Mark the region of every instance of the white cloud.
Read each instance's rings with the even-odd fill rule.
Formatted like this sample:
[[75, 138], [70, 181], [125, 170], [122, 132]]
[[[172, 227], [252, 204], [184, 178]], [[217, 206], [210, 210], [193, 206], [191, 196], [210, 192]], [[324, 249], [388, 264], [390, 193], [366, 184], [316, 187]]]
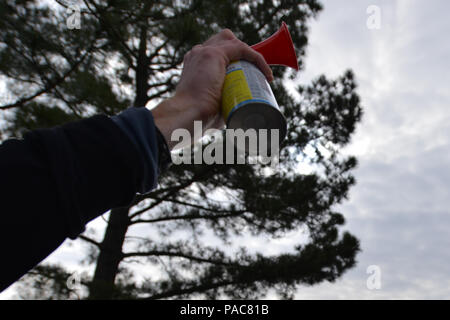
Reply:
[[[443, 299], [449, 297], [450, 268], [449, 267], [450, 195], [449, 151], [450, 133], [448, 129], [450, 97], [448, 92], [450, 44], [445, 39], [450, 26], [446, 13], [450, 7], [447, 1], [422, 2], [418, 1], [324, 1], [325, 9], [319, 19], [312, 27], [311, 44], [306, 63], [306, 80], [320, 73], [336, 75], [347, 67], [354, 69], [360, 85], [359, 91], [365, 110], [365, 117], [346, 152], [358, 155], [361, 166], [355, 171], [358, 184], [351, 190], [351, 200], [340, 208], [347, 218], [347, 228], [361, 239], [362, 253], [358, 256], [359, 264], [339, 281], [299, 290], [298, 299]], [[380, 30], [368, 30], [361, 21], [365, 16], [365, 10], [369, 4], [379, 5], [382, 11], [382, 26]], [[382, 289], [371, 291], [366, 288], [366, 267], [373, 264], [380, 265], [382, 272]]]

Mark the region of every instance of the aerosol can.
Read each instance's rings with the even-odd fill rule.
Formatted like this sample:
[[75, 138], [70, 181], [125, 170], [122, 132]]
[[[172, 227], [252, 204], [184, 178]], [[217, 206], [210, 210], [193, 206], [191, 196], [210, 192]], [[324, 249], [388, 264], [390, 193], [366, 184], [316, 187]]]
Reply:
[[[244, 60], [234, 61], [227, 67], [225, 80], [222, 93], [222, 114], [228, 129], [254, 129], [258, 131], [260, 129], [279, 129], [280, 144], [285, 137], [287, 128], [285, 117], [280, 110], [271, 88], [262, 72], [253, 64]], [[292, 40], [286, 25], [283, 21], [281, 27], [277, 32], [267, 39], [259, 43], [252, 46], [252, 48], [262, 54], [266, 61], [270, 65], [281, 65], [293, 68], [298, 70], [298, 64]]]

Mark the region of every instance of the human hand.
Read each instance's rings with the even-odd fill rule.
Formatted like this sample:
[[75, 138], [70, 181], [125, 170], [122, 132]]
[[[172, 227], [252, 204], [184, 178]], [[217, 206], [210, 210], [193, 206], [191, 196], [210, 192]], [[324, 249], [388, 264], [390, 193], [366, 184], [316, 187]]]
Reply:
[[185, 56], [182, 74], [174, 96], [164, 101], [152, 111], [156, 124], [165, 137], [169, 147], [173, 147], [170, 137], [173, 130], [180, 128], [184, 128], [190, 131], [192, 137], [195, 119], [202, 121], [203, 131], [209, 128], [218, 128], [223, 127], [224, 121], [220, 113], [222, 89], [225, 77], [226, 68], [233, 60], [246, 60], [255, 64], [270, 81], [274, 80], [272, 72], [262, 55], [240, 40], [229, 30], [225, 29], [212, 37], [202, 44], [194, 46]]

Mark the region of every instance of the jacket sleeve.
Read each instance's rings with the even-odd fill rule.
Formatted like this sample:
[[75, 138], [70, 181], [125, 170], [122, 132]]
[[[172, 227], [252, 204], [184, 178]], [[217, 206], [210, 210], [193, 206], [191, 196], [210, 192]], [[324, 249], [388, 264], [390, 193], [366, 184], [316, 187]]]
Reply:
[[[158, 145], [163, 145], [150, 111], [146, 110], [143, 115], [141, 110], [129, 114], [124, 121], [119, 121], [120, 117], [112, 119], [103, 115], [96, 116], [49, 129], [40, 129], [27, 133], [22, 140], [15, 139], [7, 140], [0, 145], [0, 250], [1, 254], [0, 271], [0, 291], [6, 288], [50, 254], [68, 237], [74, 239], [84, 230], [85, 224], [112, 208], [130, 205], [137, 192], [148, 191], [156, 186], [159, 162]], [[137, 128], [124, 129], [123, 124], [131, 125], [135, 118]], [[143, 116], [147, 120], [143, 121], [139, 115]]]

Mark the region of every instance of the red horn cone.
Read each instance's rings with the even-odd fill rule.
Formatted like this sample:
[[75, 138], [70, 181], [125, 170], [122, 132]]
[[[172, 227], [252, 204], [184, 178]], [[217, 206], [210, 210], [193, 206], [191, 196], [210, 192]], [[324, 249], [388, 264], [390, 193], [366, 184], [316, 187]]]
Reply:
[[252, 46], [251, 47], [263, 55], [266, 61], [270, 65], [280, 65], [290, 67], [298, 71], [299, 68], [295, 51], [293, 44], [292, 39], [288, 30], [285, 22], [283, 22], [279, 30], [267, 39]]

